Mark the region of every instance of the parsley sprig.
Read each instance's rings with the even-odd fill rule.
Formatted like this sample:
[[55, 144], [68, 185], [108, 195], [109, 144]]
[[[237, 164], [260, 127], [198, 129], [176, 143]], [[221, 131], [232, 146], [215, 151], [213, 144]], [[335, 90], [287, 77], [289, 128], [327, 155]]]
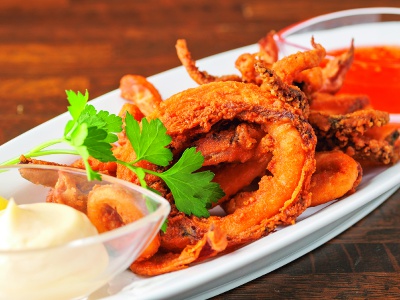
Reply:
[[[101, 175], [93, 170], [89, 164], [88, 160], [90, 155], [102, 162], [106, 162], [117, 161], [112, 152], [112, 144], [118, 140], [117, 133], [122, 130], [122, 119], [118, 116], [111, 114], [106, 111], [98, 111], [91, 105], [87, 104], [89, 96], [87, 90], [84, 94], [66, 90], [67, 98], [70, 104], [68, 110], [72, 118], [67, 123], [64, 129], [63, 137], [44, 142], [23, 155], [28, 158], [36, 157], [54, 154], [71, 154], [81, 156], [85, 165], [87, 176], [89, 180], [101, 180]], [[15, 164], [19, 162], [19, 158], [14, 158], [0, 164], [5, 165]], [[58, 149], [50, 147], [59, 144], [66, 144], [71, 147], [68, 149]]]
[[224, 195], [224, 194], [218, 183], [212, 182], [214, 175], [211, 171], [194, 172], [203, 166], [204, 158], [201, 153], [196, 151], [194, 147], [186, 149], [178, 161], [168, 169], [161, 173], [145, 169], [135, 166], [138, 161], [145, 160], [160, 166], [168, 166], [173, 158], [172, 152], [167, 147], [171, 141], [171, 137], [167, 135], [165, 127], [159, 119], [150, 120], [144, 119], [141, 121], [142, 127], [128, 112], [125, 119], [126, 125], [126, 134], [136, 154], [136, 158], [134, 162], [127, 163], [120, 161], [117, 162], [124, 165], [137, 174], [142, 185], [146, 185], [144, 178], [146, 173], [155, 175], [161, 178], [168, 186], [174, 196], [175, 204], [178, 210], [188, 215], [192, 214], [199, 217], [208, 217], [211, 203], [216, 201]]
[[[224, 194], [218, 183], [212, 182], [214, 175], [211, 171], [195, 172], [202, 167], [204, 159], [201, 153], [194, 148], [186, 149], [179, 160], [170, 167], [174, 155], [167, 147], [172, 141], [160, 119], [148, 120], [144, 118], [139, 124], [128, 112], [125, 119], [125, 126], [126, 134], [136, 154], [136, 159], [128, 163], [117, 159], [112, 152], [113, 143], [117, 142], [118, 138], [117, 134], [122, 131], [122, 118], [106, 111], [97, 111], [94, 106], [88, 104], [89, 95], [87, 91], [83, 94], [79, 92], [66, 91], [69, 104], [68, 109], [72, 119], [68, 121], [64, 129], [63, 137], [45, 142], [24, 154], [26, 158], [43, 156], [53, 154], [72, 154], [81, 156], [84, 163], [88, 180], [101, 180], [101, 174], [93, 170], [89, 163], [89, 157], [95, 158], [102, 162], [114, 162], [124, 165], [137, 175], [142, 186], [148, 188], [145, 178], [146, 174], [151, 174], [159, 177], [167, 184], [174, 198], [177, 209], [188, 215], [194, 215], [200, 217], [209, 217], [208, 208]], [[159, 166], [166, 167], [170, 166], [165, 172], [157, 172], [137, 166], [138, 162], [143, 160], [148, 161]], [[56, 149], [51, 147], [63, 143], [69, 145], [71, 149]], [[5, 165], [15, 164], [19, 162], [19, 158], [14, 158], [0, 164]]]

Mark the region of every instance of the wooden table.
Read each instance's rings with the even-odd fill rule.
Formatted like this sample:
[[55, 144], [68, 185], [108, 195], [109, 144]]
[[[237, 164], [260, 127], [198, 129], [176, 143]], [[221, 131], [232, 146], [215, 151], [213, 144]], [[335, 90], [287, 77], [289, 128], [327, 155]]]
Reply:
[[[84, 91], [88, 89], [92, 99], [118, 87], [120, 78], [125, 74], [132, 73], [148, 76], [180, 65], [174, 49], [175, 40], [186, 37], [194, 58], [198, 59], [227, 50], [254, 43], [268, 31], [272, 29], [278, 30], [288, 25], [321, 14], [349, 8], [373, 6], [398, 6], [399, 2], [395, 0], [363, 0], [341, 1], [284, 0], [276, 1], [252, 0], [204, 0], [200, 1], [166, 0], [131, 1], [127, 0], [104, 1], [76, 0], [1, 0], [0, 5], [0, 145], [20, 134], [66, 111], [65, 89]], [[289, 299], [334, 298], [339, 299], [400, 298], [400, 193], [399, 191], [371, 214], [343, 233], [324, 245], [293, 262], [275, 271], [217, 297], [214, 299]]]

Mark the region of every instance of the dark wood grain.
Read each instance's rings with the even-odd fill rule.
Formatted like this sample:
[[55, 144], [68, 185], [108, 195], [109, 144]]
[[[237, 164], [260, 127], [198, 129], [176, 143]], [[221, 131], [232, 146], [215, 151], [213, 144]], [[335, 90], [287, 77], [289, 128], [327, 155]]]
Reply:
[[[143, 1], [121, 0], [112, 1], [70, 0], [1, 0], [0, 5], [0, 145], [24, 132], [66, 111], [65, 89], [88, 90], [92, 99], [118, 87], [120, 78], [125, 74], [134, 73], [149, 76], [179, 65], [174, 46], [177, 38], [186, 38], [196, 59], [254, 43], [268, 31], [272, 29], [278, 30], [290, 24], [321, 14], [349, 8], [380, 6], [400, 6], [399, 0], [367, 0], [337, 1], [291, 0], [270, 1], [260, 0], [241, 1], [217, 0], [187, 1], [179, 0]], [[343, 299], [395, 299], [400, 297], [400, 192], [397, 192], [375, 211], [342, 234], [315, 250], [282, 268], [214, 298], [221, 299], [314, 299], [318, 298]]]

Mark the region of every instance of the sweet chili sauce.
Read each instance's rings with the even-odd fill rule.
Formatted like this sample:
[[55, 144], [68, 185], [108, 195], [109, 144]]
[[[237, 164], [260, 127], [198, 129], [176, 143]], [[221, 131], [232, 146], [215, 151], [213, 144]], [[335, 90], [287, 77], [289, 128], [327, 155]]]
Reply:
[[[400, 46], [372, 46], [370, 47], [356, 47], [353, 63], [345, 78], [344, 84], [339, 93], [367, 94], [370, 98], [373, 108], [386, 111], [393, 113], [400, 113]], [[347, 50], [339, 50], [328, 53], [336, 56]]]

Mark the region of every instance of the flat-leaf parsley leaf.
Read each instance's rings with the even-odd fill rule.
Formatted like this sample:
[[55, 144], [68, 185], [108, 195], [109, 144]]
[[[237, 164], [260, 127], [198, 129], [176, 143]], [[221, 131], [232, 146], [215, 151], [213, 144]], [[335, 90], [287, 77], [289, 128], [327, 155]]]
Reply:
[[[145, 174], [151, 174], [159, 177], [167, 184], [174, 198], [177, 209], [188, 215], [194, 215], [200, 217], [208, 217], [210, 206], [225, 194], [218, 184], [212, 181], [214, 174], [209, 171], [195, 172], [202, 167], [204, 159], [201, 153], [194, 148], [186, 149], [179, 160], [170, 167], [173, 155], [168, 146], [172, 140], [163, 124], [159, 119], [148, 120], [143, 118], [140, 123], [127, 113], [125, 119], [125, 128], [126, 134], [136, 154], [136, 159], [130, 163], [116, 159], [112, 151], [113, 143], [118, 141], [118, 133], [122, 131], [122, 118], [106, 111], [97, 111], [94, 106], [88, 104], [89, 95], [87, 91], [83, 94], [79, 92], [66, 91], [69, 104], [68, 109], [72, 119], [67, 122], [64, 129], [64, 135], [60, 138], [51, 140], [36, 147], [23, 155], [28, 158], [54, 154], [73, 154], [81, 156], [84, 163], [89, 180], [101, 180], [101, 175], [92, 169], [89, 163], [89, 158], [93, 157], [102, 162], [115, 162], [123, 165], [135, 172], [142, 186], [149, 189], [145, 180]], [[140, 161], [147, 161], [156, 165], [168, 168], [163, 172], [157, 172], [140, 167], [135, 164]], [[60, 143], [64, 143], [70, 146], [70, 149], [55, 149], [50, 147]], [[20, 158], [14, 158], [1, 164], [8, 165], [18, 163]]]

